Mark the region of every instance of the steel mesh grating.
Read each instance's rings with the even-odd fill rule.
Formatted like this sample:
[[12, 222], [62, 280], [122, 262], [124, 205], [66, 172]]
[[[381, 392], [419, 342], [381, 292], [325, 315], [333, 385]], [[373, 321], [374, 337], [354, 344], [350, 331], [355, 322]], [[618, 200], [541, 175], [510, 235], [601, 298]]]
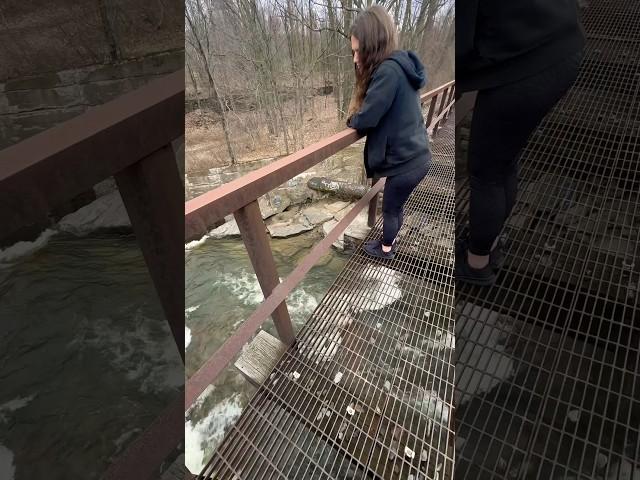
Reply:
[[[456, 285], [456, 473], [459, 478], [627, 479], [640, 475], [640, 388], [639, 375], [640, 323], [638, 316], [640, 269], [640, 144], [640, 2], [591, 0], [584, 13], [583, 23], [588, 39], [585, 57], [577, 82], [532, 135], [521, 158], [520, 191], [517, 204], [505, 227], [506, 261], [494, 286], [483, 289]], [[457, 234], [463, 235], [467, 225], [468, 185], [466, 181], [456, 190]]]
[[[453, 464], [453, 329], [454, 131], [452, 116], [439, 131], [432, 145], [434, 160], [429, 173], [407, 202], [396, 258], [386, 262], [374, 262], [358, 248], [297, 337], [297, 343], [286, 352], [227, 435], [198, 478], [233, 479], [327, 479], [348, 478], [413, 479], [452, 478]], [[382, 223], [380, 218], [367, 238], [379, 238]]]

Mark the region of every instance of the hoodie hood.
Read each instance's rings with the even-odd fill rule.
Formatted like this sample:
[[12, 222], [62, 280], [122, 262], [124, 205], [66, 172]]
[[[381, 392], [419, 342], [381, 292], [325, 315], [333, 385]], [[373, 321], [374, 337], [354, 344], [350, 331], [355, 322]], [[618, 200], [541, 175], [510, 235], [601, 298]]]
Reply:
[[412, 51], [394, 51], [388, 59], [397, 63], [401, 67], [413, 88], [418, 90], [426, 85], [426, 75], [424, 67], [417, 55]]

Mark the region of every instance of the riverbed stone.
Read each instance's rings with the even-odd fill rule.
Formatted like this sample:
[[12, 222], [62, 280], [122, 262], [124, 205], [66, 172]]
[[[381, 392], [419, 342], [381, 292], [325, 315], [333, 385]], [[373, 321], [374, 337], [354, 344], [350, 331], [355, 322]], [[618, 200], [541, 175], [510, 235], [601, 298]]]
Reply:
[[97, 199], [91, 203], [70, 214], [63, 217], [58, 224], [58, 229], [67, 232], [77, 235], [84, 235], [96, 230], [115, 229], [131, 229], [131, 223], [119, 192], [114, 191]]
[[[331, 220], [326, 222], [322, 225], [322, 231], [324, 236], [326, 237], [332, 229], [339, 223], [335, 220]], [[342, 233], [338, 238], [332, 245], [333, 247], [340, 251], [344, 251], [344, 236]]]
[[216, 228], [209, 233], [209, 238], [219, 239], [223, 238], [240, 236], [240, 231], [236, 221], [232, 218], [231, 220]]
[[363, 240], [368, 234], [371, 228], [368, 225], [368, 213], [366, 209], [363, 209], [354, 220], [347, 228], [344, 232], [346, 236], [359, 240]]
[[316, 226], [321, 224], [333, 218], [333, 214], [326, 209], [319, 206], [311, 206], [303, 209], [302, 214], [307, 220], [309, 224]]
[[264, 196], [260, 197], [258, 201], [263, 219], [269, 218], [284, 211], [292, 204], [291, 198], [287, 195], [286, 191], [277, 190], [268, 193]]
[[313, 229], [316, 226], [309, 222], [304, 214], [299, 213], [290, 220], [289, 221], [273, 223], [267, 227], [272, 238], [284, 238], [299, 234]]
[[326, 206], [326, 210], [334, 215], [342, 210], [344, 210], [349, 204], [349, 202], [343, 201], [336, 201], [338, 202], [333, 202], [329, 204]]

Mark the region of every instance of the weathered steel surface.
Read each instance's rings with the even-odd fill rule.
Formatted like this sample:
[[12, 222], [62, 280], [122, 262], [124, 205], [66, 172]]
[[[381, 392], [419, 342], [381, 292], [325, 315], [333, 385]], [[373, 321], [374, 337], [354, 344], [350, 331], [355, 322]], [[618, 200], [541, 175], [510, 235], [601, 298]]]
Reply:
[[183, 217], [182, 210], [184, 191], [173, 149], [169, 144], [116, 174], [115, 179], [128, 213], [138, 244], [139, 244], [179, 352], [184, 362], [184, 290], [184, 249], [182, 241], [182, 227]]
[[[255, 273], [265, 298], [269, 297], [276, 286], [280, 283], [276, 265], [270, 246], [270, 242], [257, 200], [254, 201], [236, 211], [234, 215], [240, 231]], [[274, 323], [281, 341], [287, 345], [291, 345], [295, 340], [295, 335], [286, 303], [283, 301], [272, 313]]]

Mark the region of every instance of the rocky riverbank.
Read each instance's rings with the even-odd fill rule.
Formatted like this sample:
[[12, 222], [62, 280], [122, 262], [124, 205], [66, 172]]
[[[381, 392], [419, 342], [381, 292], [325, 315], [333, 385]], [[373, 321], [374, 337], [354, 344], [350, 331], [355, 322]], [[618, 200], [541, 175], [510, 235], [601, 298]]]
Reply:
[[[292, 205], [284, 207], [281, 196], [273, 195], [268, 195], [259, 199], [262, 215], [271, 238], [286, 238], [315, 230], [326, 236], [349, 211], [356, 205], [345, 201], [337, 201], [329, 199], [324, 199], [300, 205]], [[367, 223], [367, 211], [363, 210], [333, 245], [337, 249], [341, 251], [348, 251], [354, 246], [356, 242], [365, 238], [369, 231]], [[216, 239], [239, 237], [240, 232], [236, 222], [231, 215], [224, 224], [212, 230], [201, 239], [187, 244], [186, 249], [194, 248], [209, 238]]]

